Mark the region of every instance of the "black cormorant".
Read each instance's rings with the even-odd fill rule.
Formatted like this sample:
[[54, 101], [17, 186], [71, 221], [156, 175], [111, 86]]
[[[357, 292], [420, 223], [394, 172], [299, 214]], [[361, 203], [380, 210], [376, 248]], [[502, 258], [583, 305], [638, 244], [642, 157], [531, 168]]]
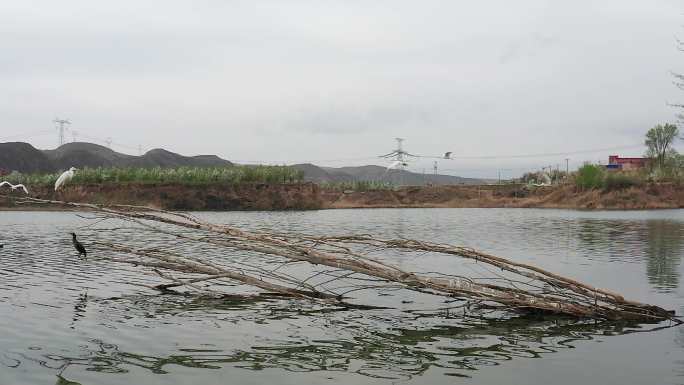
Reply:
[[79, 252], [79, 257], [81, 254], [85, 257], [84, 258], [88, 255], [87, 254], [85, 247], [76, 239], [76, 235], [75, 233], [71, 233], [72, 237], [72, 242], [76, 250]]

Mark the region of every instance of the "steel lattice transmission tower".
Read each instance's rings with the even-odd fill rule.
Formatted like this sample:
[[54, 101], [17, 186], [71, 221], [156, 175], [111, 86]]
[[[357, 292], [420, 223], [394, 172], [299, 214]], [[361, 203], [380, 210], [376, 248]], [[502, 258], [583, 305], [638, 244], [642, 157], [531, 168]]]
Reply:
[[69, 120], [65, 119], [61, 119], [55, 118], [52, 123], [55, 123], [57, 127], [59, 139], [59, 146], [62, 146], [64, 143], [64, 132], [69, 128], [65, 126], [72, 124]]
[[387, 154], [379, 156], [380, 158], [391, 159], [393, 160], [392, 164], [390, 168], [402, 170], [408, 165], [407, 163], [408, 157], [415, 157], [415, 156], [403, 150], [403, 145], [404, 138], [394, 138], [397, 142], [397, 148], [393, 151]]
[[387, 169], [386, 173], [392, 169], [396, 169], [400, 171], [400, 175], [403, 183], [403, 172], [408, 164], [407, 162], [409, 157], [416, 157], [416, 155], [411, 154], [407, 152], [403, 149], [403, 144], [404, 138], [398, 138], [398, 137], [394, 139], [397, 141], [397, 148], [393, 151], [387, 154], [379, 156], [382, 158], [393, 160]]

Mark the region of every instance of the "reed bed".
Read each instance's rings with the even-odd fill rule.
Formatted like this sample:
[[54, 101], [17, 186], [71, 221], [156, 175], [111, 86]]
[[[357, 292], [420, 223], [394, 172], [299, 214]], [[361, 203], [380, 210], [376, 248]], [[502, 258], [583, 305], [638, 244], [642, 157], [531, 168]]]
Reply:
[[[190, 185], [229, 184], [233, 185], [259, 183], [295, 183], [303, 181], [303, 171], [287, 166], [231, 166], [226, 167], [200, 168], [202, 167], [154, 168], [107, 168], [103, 167], [78, 169], [72, 181], [78, 184], [105, 184], [109, 183], [122, 184], [130, 183], [141, 184], [181, 184]], [[50, 173], [30, 174], [12, 173], [2, 178], [14, 184], [20, 183], [30, 186], [52, 186], [61, 173]]]

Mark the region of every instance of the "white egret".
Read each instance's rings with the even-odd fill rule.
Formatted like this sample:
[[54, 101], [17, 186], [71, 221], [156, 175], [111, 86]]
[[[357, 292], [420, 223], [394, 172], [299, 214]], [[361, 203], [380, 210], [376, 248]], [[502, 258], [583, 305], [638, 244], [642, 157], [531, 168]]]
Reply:
[[394, 161], [387, 167], [386, 172], [392, 169], [394, 169], [401, 165], [405, 167], [409, 165], [408, 164], [404, 162], [397, 160], [398, 161]]
[[28, 192], [26, 188], [23, 184], [12, 185], [11, 183], [7, 181], [4, 181], [0, 183], [0, 187], [7, 185], [13, 190], [19, 189], [23, 189], [23, 190], [27, 195], [28, 193]]
[[397, 160], [398, 161], [394, 161], [387, 167], [386, 172], [397, 167], [402, 164], [402, 162]]
[[56, 191], [73, 178], [74, 174], [74, 173], [77, 169], [75, 167], [71, 167], [70, 169], [61, 174], [55, 183], [55, 191]]
[[397, 160], [395, 161], [393, 161], [386, 169], [382, 176], [383, 179], [385, 176], [390, 170], [395, 169], [399, 166], [404, 166], [404, 167], [408, 165], [407, 163]]

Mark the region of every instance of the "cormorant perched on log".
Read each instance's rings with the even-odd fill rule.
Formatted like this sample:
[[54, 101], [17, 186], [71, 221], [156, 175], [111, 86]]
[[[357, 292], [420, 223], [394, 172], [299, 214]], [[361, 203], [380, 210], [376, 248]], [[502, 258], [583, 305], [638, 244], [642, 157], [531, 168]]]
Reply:
[[72, 236], [72, 242], [75, 248], [79, 253], [79, 257], [82, 254], [84, 258], [88, 255], [87, 254], [85, 247], [76, 239], [76, 234], [72, 232], [71, 234]]

